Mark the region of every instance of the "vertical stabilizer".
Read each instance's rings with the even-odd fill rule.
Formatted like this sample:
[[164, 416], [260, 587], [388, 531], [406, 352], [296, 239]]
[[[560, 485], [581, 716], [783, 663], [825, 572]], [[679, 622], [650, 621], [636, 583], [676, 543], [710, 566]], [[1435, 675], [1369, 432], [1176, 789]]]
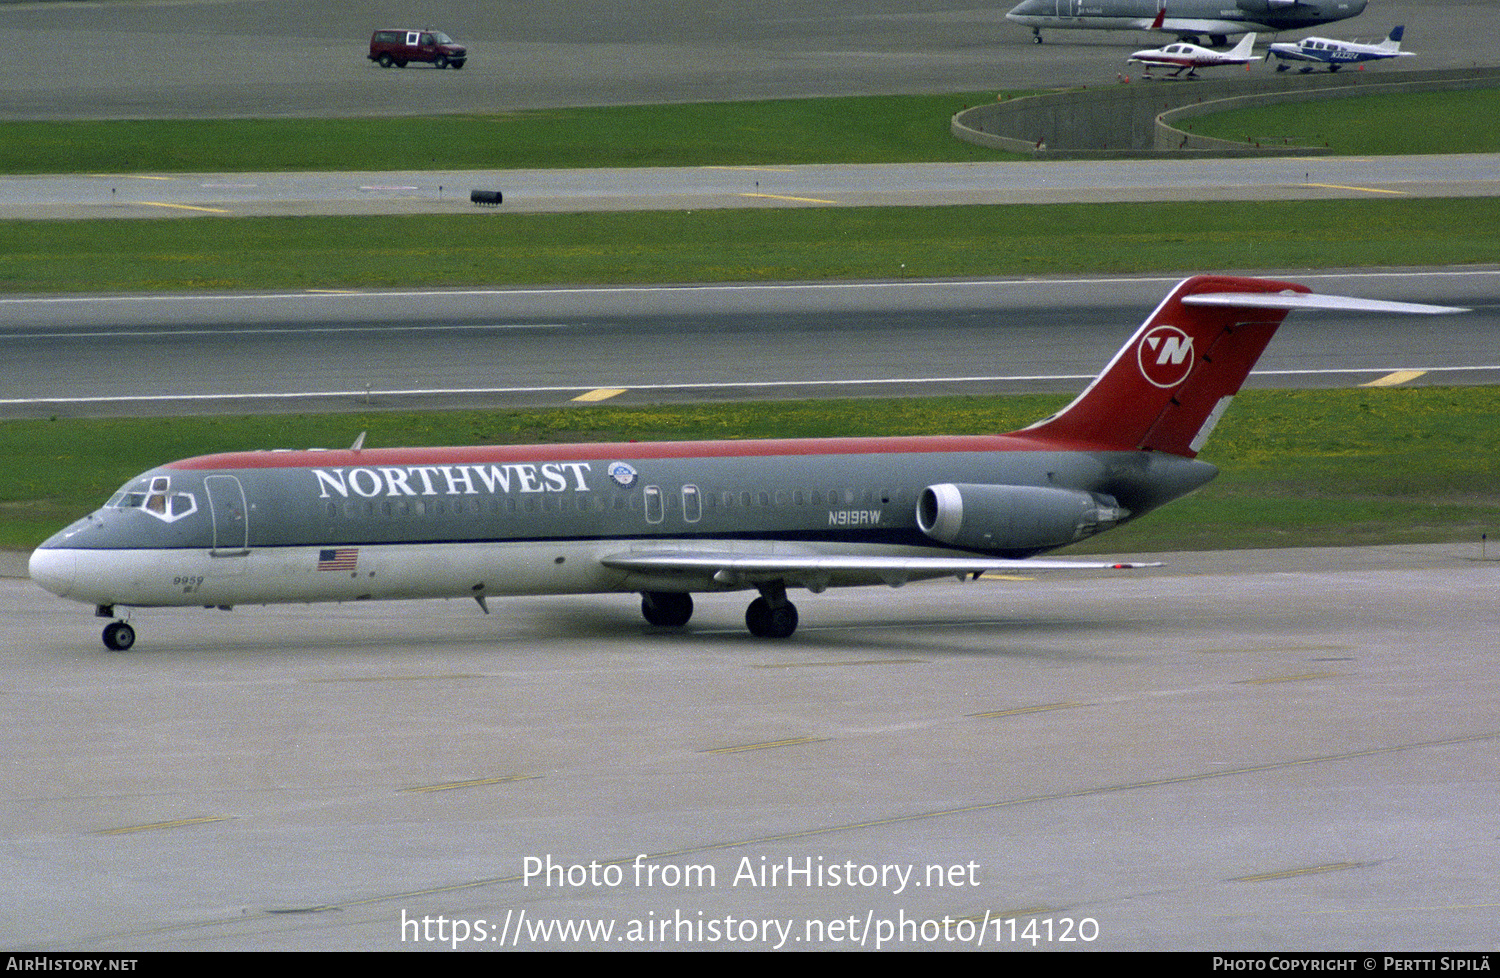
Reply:
[[[1289, 310], [1232, 305], [1234, 294], [1309, 293], [1305, 286], [1270, 280], [1198, 275], [1179, 284], [1088, 388], [1063, 411], [1018, 433], [1024, 436], [1090, 445], [1112, 450], [1155, 450], [1193, 458], [1231, 397], [1236, 393]], [[1198, 294], [1213, 294], [1215, 305], [1195, 305], [1185, 301]]]
[[1199, 275], [1178, 285], [1088, 388], [1063, 411], [1016, 434], [1020, 437], [1101, 450], [1159, 451], [1194, 458], [1289, 310], [1312, 310], [1430, 315], [1468, 311], [1461, 308], [1311, 293], [1305, 286], [1273, 280]]

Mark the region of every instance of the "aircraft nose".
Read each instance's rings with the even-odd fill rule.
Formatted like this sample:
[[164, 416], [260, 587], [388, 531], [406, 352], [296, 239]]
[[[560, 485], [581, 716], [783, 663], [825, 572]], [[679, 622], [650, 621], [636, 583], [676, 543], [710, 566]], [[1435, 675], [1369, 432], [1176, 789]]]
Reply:
[[48, 591], [62, 597], [66, 597], [73, 584], [76, 570], [76, 554], [71, 550], [42, 547], [34, 551], [30, 558], [28, 568], [31, 580]]
[[1006, 14], [1007, 19], [1014, 20], [1024, 17], [1041, 15], [1046, 12], [1040, 0], [1025, 0], [1013, 8]]

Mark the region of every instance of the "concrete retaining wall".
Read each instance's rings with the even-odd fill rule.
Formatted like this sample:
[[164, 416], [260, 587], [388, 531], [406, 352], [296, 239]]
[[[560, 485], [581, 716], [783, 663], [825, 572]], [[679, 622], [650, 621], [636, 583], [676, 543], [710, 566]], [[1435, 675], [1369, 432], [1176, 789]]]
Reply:
[[966, 109], [953, 117], [949, 127], [956, 138], [993, 148], [1056, 158], [1098, 158], [1176, 155], [1205, 156], [1308, 154], [1328, 151], [1310, 147], [1258, 146], [1192, 136], [1172, 127], [1171, 121], [1248, 105], [1397, 92], [1500, 87], [1500, 67], [1435, 71], [1344, 72], [1258, 77], [1121, 83], [1110, 87], [1071, 90], [1012, 99]]

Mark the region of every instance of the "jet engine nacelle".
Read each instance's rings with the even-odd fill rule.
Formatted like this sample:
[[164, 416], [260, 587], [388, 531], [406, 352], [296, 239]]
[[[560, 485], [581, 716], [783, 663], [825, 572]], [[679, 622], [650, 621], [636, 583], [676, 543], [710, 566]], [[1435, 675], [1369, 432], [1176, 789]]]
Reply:
[[955, 484], [937, 484], [923, 489], [916, 508], [919, 528], [930, 537], [951, 545], [975, 550], [1034, 551], [1064, 545], [1108, 529], [1129, 514], [1112, 497], [1077, 490], [1030, 486]]

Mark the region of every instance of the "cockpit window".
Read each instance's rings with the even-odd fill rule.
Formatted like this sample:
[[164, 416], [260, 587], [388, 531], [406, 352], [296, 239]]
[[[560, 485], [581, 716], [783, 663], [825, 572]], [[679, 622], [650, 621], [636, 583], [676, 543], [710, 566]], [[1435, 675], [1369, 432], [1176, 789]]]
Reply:
[[172, 492], [170, 476], [155, 476], [128, 484], [116, 493], [106, 504], [106, 508], [139, 510], [165, 522], [174, 522], [197, 511], [196, 495], [186, 491]]

